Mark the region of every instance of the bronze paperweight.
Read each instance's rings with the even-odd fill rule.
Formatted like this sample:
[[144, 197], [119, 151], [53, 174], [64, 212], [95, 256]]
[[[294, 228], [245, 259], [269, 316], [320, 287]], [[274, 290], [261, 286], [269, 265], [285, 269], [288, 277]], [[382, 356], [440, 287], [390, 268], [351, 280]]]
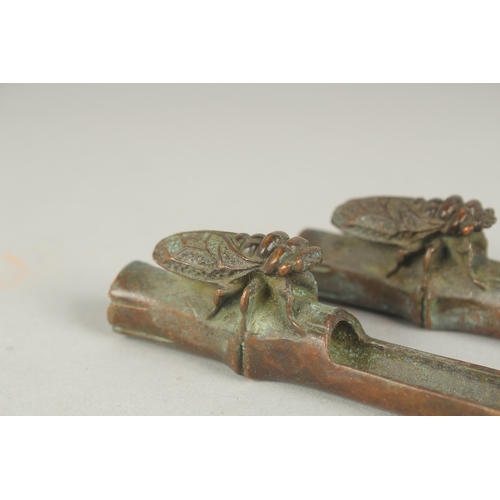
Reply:
[[320, 298], [394, 315], [407, 319], [424, 328], [463, 331], [500, 337], [500, 263], [487, 258], [487, 242], [483, 230], [493, 225], [496, 220], [492, 209], [483, 209], [478, 200], [465, 203], [459, 196], [452, 196], [445, 200], [435, 199], [428, 201], [410, 198], [380, 197], [351, 200], [335, 210], [331, 221], [345, 234], [336, 234], [310, 229], [303, 231], [302, 236], [323, 249], [323, 263], [315, 268], [314, 274], [318, 284]]
[[132, 262], [121, 271], [111, 287], [108, 319], [115, 331], [161, 342], [171, 346], [222, 361], [237, 373], [253, 379], [290, 381], [322, 389], [398, 413], [417, 415], [500, 415], [500, 371], [426, 353], [373, 339], [365, 334], [358, 320], [343, 309], [318, 303], [317, 284], [310, 270], [322, 263], [322, 251], [302, 237], [289, 238], [284, 232], [252, 235], [213, 231], [198, 231], [177, 234], [163, 239], [154, 250], [153, 258], [163, 269], [140, 262]]

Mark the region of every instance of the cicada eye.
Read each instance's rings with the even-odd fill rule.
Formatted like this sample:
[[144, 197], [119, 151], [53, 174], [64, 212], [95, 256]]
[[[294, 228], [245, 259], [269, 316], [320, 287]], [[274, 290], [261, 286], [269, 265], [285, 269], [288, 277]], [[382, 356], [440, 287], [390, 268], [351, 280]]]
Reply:
[[462, 235], [467, 236], [471, 234], [474, 230], [474, 226], [472, 225], [466, 225], [468, 226], [463, 227], [461, 231]]
[[308, 270], [322, 262], [322, 253], [320, 247], [309, 247], [307, 252], [303, 253], [301, 261], [302, 263], [302, 270]]
[[319, 264], [323, 261], [323, 255], [321, 249], [318, 247], [310, 247], [310, 253], [309, 257], [308, 268], [312, 267]]
[[482, 214], [481, 216], [482, 224], [483, 222], [483, 227], [488, 228], [492, 226], [496, 221], [497, 220], [495, 216], [494, 211], [493, 209], [485, 209]]

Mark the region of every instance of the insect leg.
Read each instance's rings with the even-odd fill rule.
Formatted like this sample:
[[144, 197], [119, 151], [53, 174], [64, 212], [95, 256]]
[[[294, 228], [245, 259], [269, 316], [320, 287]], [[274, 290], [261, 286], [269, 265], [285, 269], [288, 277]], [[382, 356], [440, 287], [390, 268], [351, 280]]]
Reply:
[[436, 250], [440, 247], [441, 243], [434, 239], [433, 243], [429, 244], [425, 252], [423, 265], [424, 271], [424, 277], [422, 283], [422, 288], [424, 291], [427, 287], [429, 279], [429, 272], [432, 256]]
[[264, 284], [258, 276], [253, 279], [250, 282], [244, 289], [240, 299], [240, 309], [245, 323], [246, 325], [246, 315], [248, 310], [251, 297], [255, 295], [263, 288]]
[[472, 242], [469, 240], [468, 244], [467, 253], [467, 266], [468, 272], [470, 277], [476, 285], [480, 288], [484, 290], [486, 290], [487, 286], [486, 285], [483, 281], [479, 280], [477, 276], [475, 274], [472, 267], [473, 263], [474, 254], [472, 246]]
[[[411, 252], [409, 250], [405, 249], [399, 249], [397, 255], [397, 259], [396, 261], [397, 265], [396, 270], [401, 266], [407, 255], [409, 255]], [[391, 271], [394, 272], [396, 271]]]
[[287, 316], [292, 324], [299, 333], [304, 334], [304, 330], [294, 319], [292, 313], [293, 298], [292, 283], [290, 279], [286, 276], [286, 286], [285, 290], [286, 302], [286, 310]]
[[224, 302], [238, 294], [245, 285], [240, 281], [235, 281], [225, 284], [221, 284], [215, 293], [214, 298], [214, 307], [209, 314], [207, 318], [208, 319], [212, 318], [218, 313]]
[[417, 252], [421, 249], [423, 245], [423, 241], [419, 241], [405, 248], [398, 249], [396, 260], [396, 266], [386, 275], [387, 279], [397, 272], [402, 265], [407, 256]]
[[424, 258], [424, 270], [426, 273], [429, 269], [431, 261], [432, 255], [436, 249], [437, 247], [431, 244], [430, 244], [427, 249]]

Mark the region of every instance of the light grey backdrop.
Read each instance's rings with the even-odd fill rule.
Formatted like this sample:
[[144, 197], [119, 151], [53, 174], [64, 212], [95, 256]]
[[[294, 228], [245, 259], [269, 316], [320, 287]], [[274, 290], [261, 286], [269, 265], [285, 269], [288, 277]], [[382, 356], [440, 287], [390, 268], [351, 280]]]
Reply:
[[[341, 397], [285, 383], [252, 381], [236, 375], [223, 364], [145, 341], [116, 335], [106, 321], [107, 289], [120, 269], [134, 259], [150, 262], [153, 246], [163, 237], [182, 230], [212, 229], [254, 233], [284, 230], [293, 236], [308, 226], [334, 231], [329, 222], [333, 208], [349, 198], [373, 195], [442, 197], [457, 193], [500, 210], [500, 85], [1, 85], [0, 94], [0, 414], [112, 414], [383, 415], [387, 413]], [[500, 369], [500, 341], [465, 333], [425, 331], [396, 319], [348, 308], [358, 316], [369, 336]], [[490, 256], [500, 261], [500, 227], [489, 229]]]

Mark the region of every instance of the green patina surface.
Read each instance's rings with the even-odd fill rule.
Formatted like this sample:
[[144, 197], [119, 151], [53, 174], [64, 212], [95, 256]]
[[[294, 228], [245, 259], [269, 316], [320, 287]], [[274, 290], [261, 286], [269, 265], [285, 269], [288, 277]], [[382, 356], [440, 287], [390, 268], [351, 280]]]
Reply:
[[[251, 301], [245, 328], [237, 297], [228, 301], [215, 317], [207, 319], [212, 306], [216, 285], [182, 277], [143, 263], [135, 262], [123, 269], [111, 289], [110, 321], [116, 331], [165, 342], [171, 345], [228, 362], [239, 373], [243, 372], [246, 341], [249, 337], [278, 346], [287, 342], [299, 346], [313, 345], [319, 339], [325, 339], [332, 366], [343, 365], [358, 371], [428, 390], [459, 397], [500, 409], [500, 374], [494, 371], [373, 339], [365, 334], [356, 318], [342, 310], [318, 303], [315, 291], [294, 285], [294, 317], [306, 332], [301, 334], [292, 326], [286, 313], [286, 305], [281, 288], [283, 284], [279, 278], [270, 278], [267, 288]], [[129, 309], [147, 315], [117, 319], [120, 314], [126, 314]], [[333, 315], [340, 319], [332, 329], [328, 323]], [[287, 364], [287, 359], [279, 361]]]
[[306, 229], [301, 235], [322, 248], [324, 257], [323, 263], [312, 271], [317, 281], [320, 297], [338, 302], [403, 317], [422, 327], [434, 329], [464, 331], [500, 337], [500, 263], [489, 259], [486, 253], [486, 240], [481, 232], [469, 236], [473, 251], [472, 267], [475, 277], [486, 286], [479, 287], [472, 279], [467, 267], [467, 256], [460, 247], [463, 243], [462, 239], [446, 236], [442, 237], [444, 245], [432, 257], [428, 270], [424, 271], [424, 253], [418, 253], [408, 258], [395, 274], [389, 275], [397, 259], [398, 250], [396, 246], [367, 241], [356, 237]]

